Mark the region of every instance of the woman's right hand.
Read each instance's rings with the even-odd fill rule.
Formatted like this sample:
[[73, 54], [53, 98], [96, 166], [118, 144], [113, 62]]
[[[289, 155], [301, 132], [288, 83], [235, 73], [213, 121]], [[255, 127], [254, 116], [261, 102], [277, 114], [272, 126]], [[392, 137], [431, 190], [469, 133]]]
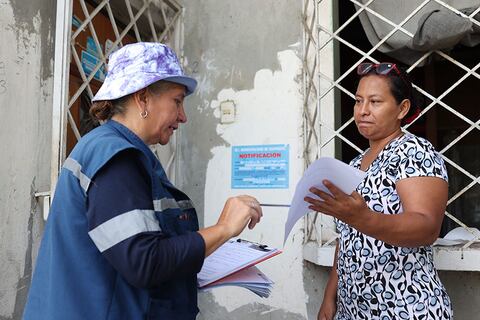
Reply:
[[335, 298], [329, 298], [325, 297], [318, 313], [317, 320], [333, 320], [335, 316], [336, 310], [336, 303]]
[[198, 233], [203, 237], [205, 244], [205, 256], [208, 256], [224, 243], [231, 238], [239, 235], [247, 225], [251, 229], [259, 222], [262, 215], [262, 210], [259, 203], [254, 197], [244, 195], [229, 198], [226, 202], [221, 214], [217, 222], [214, 226], [209, 227], [199, 230]]
[[229, 238], [237, 236], [242, 232], [247, 225], [251, 229], [259, 222], [263, 214], [259, 202], [253, 197], [245, 195], [232, 197], [227, 200], [216, 225], [222, 226], [227, 230], [227, 234], [229, 234]]

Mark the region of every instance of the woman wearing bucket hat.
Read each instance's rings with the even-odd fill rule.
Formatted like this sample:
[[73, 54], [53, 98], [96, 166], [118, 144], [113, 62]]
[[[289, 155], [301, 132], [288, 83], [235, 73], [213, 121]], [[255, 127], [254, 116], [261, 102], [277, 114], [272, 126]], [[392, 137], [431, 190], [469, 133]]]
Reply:
[[155, 143], [166, 144], [180, 123], [187, 122], [183, 106], [184, 97], [192, 93], [197, 81], [184, 75], [176, 56], [170, 48], [160, 43], [136, 43], [122, 47], [110, 56], [107, 78], [93, 100], [91, 115], [105, 122], [83, 137], [66, 160], [59, 179], [40, 249], [24, 314], [25, 319], [192, 319], [198, 314], [196, 274], [200, 271], [204, 258], [230, 238], [239, 234], [247, 225], [252, 229], [263, 215], [256, 199], [249, 196], [239, 196], [228, 199], [216, 225], [199, 230], [196, 212], [189, 198], [169, 182], [161, 165], [148, 146]]

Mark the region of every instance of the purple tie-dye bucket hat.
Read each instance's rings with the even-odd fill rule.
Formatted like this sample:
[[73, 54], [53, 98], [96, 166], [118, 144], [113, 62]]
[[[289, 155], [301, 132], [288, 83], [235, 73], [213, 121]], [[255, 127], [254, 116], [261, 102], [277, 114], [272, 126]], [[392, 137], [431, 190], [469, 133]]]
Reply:
[[108, 73], [104, 82], [91, 102], [103, 100], [114, 100], [136, 92], [159, 80], [164, 80], [180, 84], [186, 86], [186, 95], [190, 94], [195, 90], [197, 83], [195, 79], [185, 76], [176, 55], [173, 50], [164, 44], [152, 42], [139, 42], [124, 46], [110, 55], [108, 65]]

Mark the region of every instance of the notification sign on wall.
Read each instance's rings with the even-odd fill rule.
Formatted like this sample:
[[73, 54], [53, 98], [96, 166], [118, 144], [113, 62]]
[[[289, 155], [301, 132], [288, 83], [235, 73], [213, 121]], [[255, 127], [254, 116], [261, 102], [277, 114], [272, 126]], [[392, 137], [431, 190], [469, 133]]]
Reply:
[[289, 187], [289, 144], [279, 144], [277, 145], [266, 145], [232, 146], [232, 165], [231, 188], [234, 189], [285, 189]]

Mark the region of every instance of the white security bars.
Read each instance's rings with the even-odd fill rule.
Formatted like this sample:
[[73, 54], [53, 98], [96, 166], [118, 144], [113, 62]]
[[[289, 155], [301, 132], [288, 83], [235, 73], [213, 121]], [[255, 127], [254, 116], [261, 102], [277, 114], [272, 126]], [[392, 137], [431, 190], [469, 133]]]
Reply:
[[[430, 0], [405, 1], [413, 9], [401, 16], [399, 11], [388, 16], [373, 9], [382, 6], [374, 0], [352, 0], [339, 2], [330, 0], [304, 0], [304, 157], [306, 166], [320, 156], [331, 156], [341, 158], [346, 154], [357, 154], [365, 148], [353, 134], [354, 128], [353, 117], [345, 111], [345, 104], [354, 105], [354, 86], [352, 80], [357, 66], [364, 61], [376, 62], [394, 60], [380, 51], [402, 37], [411, 40], [416, 36], [412, 26], [417, 24], [418, 17], [434, 6], [447, 13], [452, 12], [470, 22], [473, 29], [480, 28], [480, 22], [477, 17], [480, 10], [480, 1], [464, 0], [465, 5], [470, 4], [469, 11], [458, 9], [459, 0], [453, 8], [452, 1]], [[444, 224], [450, 229], [459, 226], [474, 234], [468, 223], [480, 226], [480, 172], [479, 159], [461, 158], [469, 150], [480, 150], [480, 112], [474, 98], [478, 92], [480, 60], [477, 48], [460, 48], [461, 55], [450, 49], [442, 51], [434, 49], [422, 52], [410, 63], [407, 71], [412, 76], [415, 87], [424, 98], [423, 110], [417, 119], [403, 128], [406, 132], [423, 128], [427, 133], [427, 138], [431, 137], [438, 142], [436, 146], [447, 164], [450, 177], [450, 195]], [[337, 236], [332, 218], [312, 212], [305, 220], [305, 237], [304, 258], [320, 265], [332, 265], [334, 243]], [[438, 269], [461, 270], [480, 270], [480, 252], [479, 237], [475, 236], [473, 240], [457, 247], [436, 247], [436, 260]], [[365, 34], [359, 21], [367, 15], [376, 19], [372, 25], [383, 25], [385, 30], [377, 43], [372, 44], [365, 38], [361, 44], [348, 35], [353, 26]], [[437, 61], [442, 61], [440, 69], [450, 70], [454, 67], [459, 78], [448, 75], [446, 80], [439, 80], [435, 78]], [[472, 95], [466, 98], [467, 108], [452, 98], [470, 91]]]

